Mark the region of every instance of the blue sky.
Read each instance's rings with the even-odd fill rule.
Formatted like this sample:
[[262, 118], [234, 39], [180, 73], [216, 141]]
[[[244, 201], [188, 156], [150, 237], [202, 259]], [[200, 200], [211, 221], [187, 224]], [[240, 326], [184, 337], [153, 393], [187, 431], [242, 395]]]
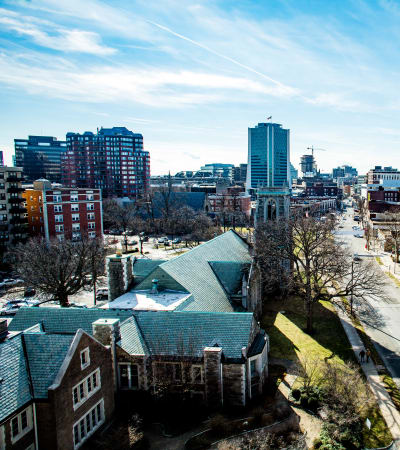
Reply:
[[152, 174], [194, 169], [207, 162], [247, 162], [247, 128], [265, 120], [267, 116], [291, 130], [291, 160], [297, 168], [300, 156], [310, 145], [327, 150], [316, 152], [318, 166], [325, 172], [340, 164], [351, 164], [364, 173], [375, 164], [400, 167], [400, 3], [396, 1], [339, 0], [335, 1], [297, 0], [224, 1], [154, 0], [140, 1], [60, 0], [0, 1], [0, 62], [1, 118], [0, 149], [6, 150], [6, 162], [11, 163], [14, 138], [24, 138], [29, 134], [44, 134], [64, 138], [67, 131], [95, 131], [97, 127], [125, 126], [143, 134], [145, 147], [150, 152]]

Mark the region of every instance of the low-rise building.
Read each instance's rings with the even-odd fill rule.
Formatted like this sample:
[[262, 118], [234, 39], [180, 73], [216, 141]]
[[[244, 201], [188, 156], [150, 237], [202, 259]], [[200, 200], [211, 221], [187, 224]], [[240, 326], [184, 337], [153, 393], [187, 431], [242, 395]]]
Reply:
[[[105, 423], [109, 421], [114, 411], [114, 388], [111, 351], [88, 333], [76, 327], [68, 333], [60, 333], [54, 332], [40, 320], [34, 318], [31, 326], [13, 327], [13, 331], [7, 331], [5, 318], [0, 321], [1, 332], [0, 352], [0, 448], [20, 450], [49, 449], [61, 449], [70, 450], [77, 449]], [[60, 312], [53, 307], [55, 313]]]
[[44, 236], [47, 240], [55, 238], [62, 240], [65, 239], [79, 239], [83, 236], [87, 236], [91, 238], [100, 238], [103, 232], [102, 225], [102, 198], [100, 189], [72, 188], [64, 188], [52, 186], [47, 180], [37, 180], [34, 184], [34, 189], [26, 189], [23, 195], [26, 201], [28, 218], [31, 234], [35, 235], [39, 234]]
[[[233, 313], [197, 311], [186, 312], [172, 311], [140, 311], [92, 308], [87, 309], [71, 308], [20, 308], [9, 328], [16, 331], [41, 323], [48, 333], [56, 333], [70, 340], [77, 329], [89, 341], [89, 335], [94, 337], [97, 343], [112, 347], [108, 366], [114, 363], [115, 386], [122, 396], [131, 391], [141, 390], [153, 392], [159, 388], [166, 389], [170, 395], [189, 394], [212, 408], [227, 406], [245, 406], [248, 401], [261, 393], [268, 374], [268, 361], [269, 339], [254, 318], [252, 313]], [[75, 401], [75, 386], [79, 387], [77, 394], [80, 403], [80, 385], [71, 379], [68, 383], [70, 389], [68, 403]], [[74, 436], [80, 437], [81, 421], [68, 420], [67, 424], [79, 424], [78, 429], [73, 428]], [[110, 380], [114, 378], [109, 374], [107, 389], [111, 392]], [[68, 425], [65, 432], [72, 437], [72, 429]], [[55, 446], [51, 448], [71, 448]], [[82, 356], [82, 350], [80, 346], [79, 351]]]

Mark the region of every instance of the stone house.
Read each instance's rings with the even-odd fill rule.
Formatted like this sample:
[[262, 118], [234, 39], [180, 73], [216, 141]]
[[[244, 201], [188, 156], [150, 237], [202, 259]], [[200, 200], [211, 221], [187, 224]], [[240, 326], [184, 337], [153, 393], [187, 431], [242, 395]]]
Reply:
[[52, 333], [39, 321], [28, 327], [23, 327], [17, 331], [7, 330], [6, 321], [2, 321], [2, 339], [0, 343], [0, 449], [26, 450], [43, 449], [77, 449], [105, 423], [109, 420], [114, 411], [114, 389], [112, 363], [110, 350], [80, 328], [69, 334]]
[[74, 308], [20, 308], [9, 328], [18, 331], [39, 323], [50, 333], [72, 335], [79, 330], [111, 349], [109, 363], [113, 368], [113, 377], [115, 390], [122, 391], [140, 390], [154, 392], [160, 389], [166, 389], [170, 393], [190, 395], [202, 401], [211, 408], [217, 408], [223, 405], [242, 406], [250, 399], [260, 394], [268, 374], [268, 357], [269, 341], [267, 336], [256, 321], [252, 313], [220, 312], [199, 312], [118, 310], [95, 308], [86, 309]]
[[144, 310], [205, 311], [220, 312], [251, 311], [258, 315], [261, 311], [261, 284], [257, 268], [252, 257], [252, 246], [236, 232], [231, 230], [168, 261], [160, 260], [139, 259], [132, 256], [107, 256], [107, 265], [109, 289], [109, 308]]

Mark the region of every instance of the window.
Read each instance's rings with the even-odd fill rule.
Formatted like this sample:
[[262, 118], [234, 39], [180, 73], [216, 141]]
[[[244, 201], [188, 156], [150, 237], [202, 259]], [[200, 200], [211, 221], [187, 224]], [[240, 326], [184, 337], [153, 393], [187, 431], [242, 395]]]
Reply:
[[32, 412], [32, 407], [30, 406], [24, 410], [19, 414], [15, 416], [11, 419], [11, 440], [13, 444], [33, 428]]
[[53, 197], [53, 201], [56, 202], [61, 202], [62, 200], [61, 195], [54, 195]]
[[56, 232], [64, 232], [64, 225], [56, 225], [55, 228]]
[[91, 230], [95, 229], [95, 224], [94, 222], [90, 222], [88, 223], [88, 227], [89, 231], [91, 228]]
[[73, 223], [72, 226], [72, 230], [75, 231], [79, 231], [80, 229], [80, 224], [78, 223]]
[[95, 238], [96, 236], [96, 232], [94, 231], [89, 231], [88, 233], [88, 237], [91, 238]]
[[78, 201], [78, 195], [76, 194], [71, 194], [70, 199], [71, 202], [75, 202]]
[[58, 223], [62, 223], [63, 221], [63, 215], [55, 215], [55, 222]]
[[74, 447], [75, 449], [79, 448], [82, 444], [84, 442], [97, 430], [104, 421], [105, 416], [104, 411], [104, 403], [103, 398], [77, 422], [73, 425], [73, 433]]
[[203, 369], [201, 365], [193, 365], [191, 369], [192, 375], [192, 382], [195, 383], [203, 383]]
[[64, 235], [57, 235], [57, 239], [61, 242], [64, 241]]
[[90, 220], [94, 220], [95, 218], [95, 214], [93, 213], [87, 213], [87, 219]]
[[87, 203], [87, 210], [89, 211], [93, 211], [94, 209], [94, 204], [92, 203]]
[[138, 366], [134, 364], [125, 363], [121, 363], [119, 366], [120, 385], [121, 389], [136, 389], [139, 387], [139, 383]]
[[80, 219], [80, 215], [78, 214], [72, 214], [72, 221], [75, 222], [79, 222]]
[[62, 205], [54, 205], [54, 212], [59, 213], [57, 212], [62, 212]]
[[75, 411], [78, 408], [89, 398], [96, 392], [100, 389], [101, 385], [100, 378], [100, 370], [96, 369], [95, 371], [85, 378], [77, 385], [73, 387], [72, 391], [73, 403], [73, 407]]
[[179, 363], [156, 363], [156, 373], [158, 378], [165, 378], [171, 381], [180, 382], [182, 381], [182, 377], [181, 364]]
[[85, 349], [81, 351], [80, 355], [81, 363], [81, 368], [82, 370], [89, 366], [90, 362], [89, 352], [89, 348], [85, 348]]
[[75, 212], [78, 211], [79, 211], [79, 204], [71, 204], [71, 211]]
[[86, 200], [90, 200], [88, 201], [94, 200], [94, 195], [92, 194], [87, 194], [86, 196]]

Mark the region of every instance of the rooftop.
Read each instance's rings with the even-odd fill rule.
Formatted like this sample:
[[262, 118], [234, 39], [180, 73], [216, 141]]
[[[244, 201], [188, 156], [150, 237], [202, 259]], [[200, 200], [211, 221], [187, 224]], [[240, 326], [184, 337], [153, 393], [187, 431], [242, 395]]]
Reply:
[[170, 290], [165, 290], [158, 293], [151, 293], [151, 291], [145, 290], [132, 290], [103, 306], [103, 308], [133, 309], [136, 310], [173, 310], [191, 296], [191, 294], [187, 292], [182, 292]]

